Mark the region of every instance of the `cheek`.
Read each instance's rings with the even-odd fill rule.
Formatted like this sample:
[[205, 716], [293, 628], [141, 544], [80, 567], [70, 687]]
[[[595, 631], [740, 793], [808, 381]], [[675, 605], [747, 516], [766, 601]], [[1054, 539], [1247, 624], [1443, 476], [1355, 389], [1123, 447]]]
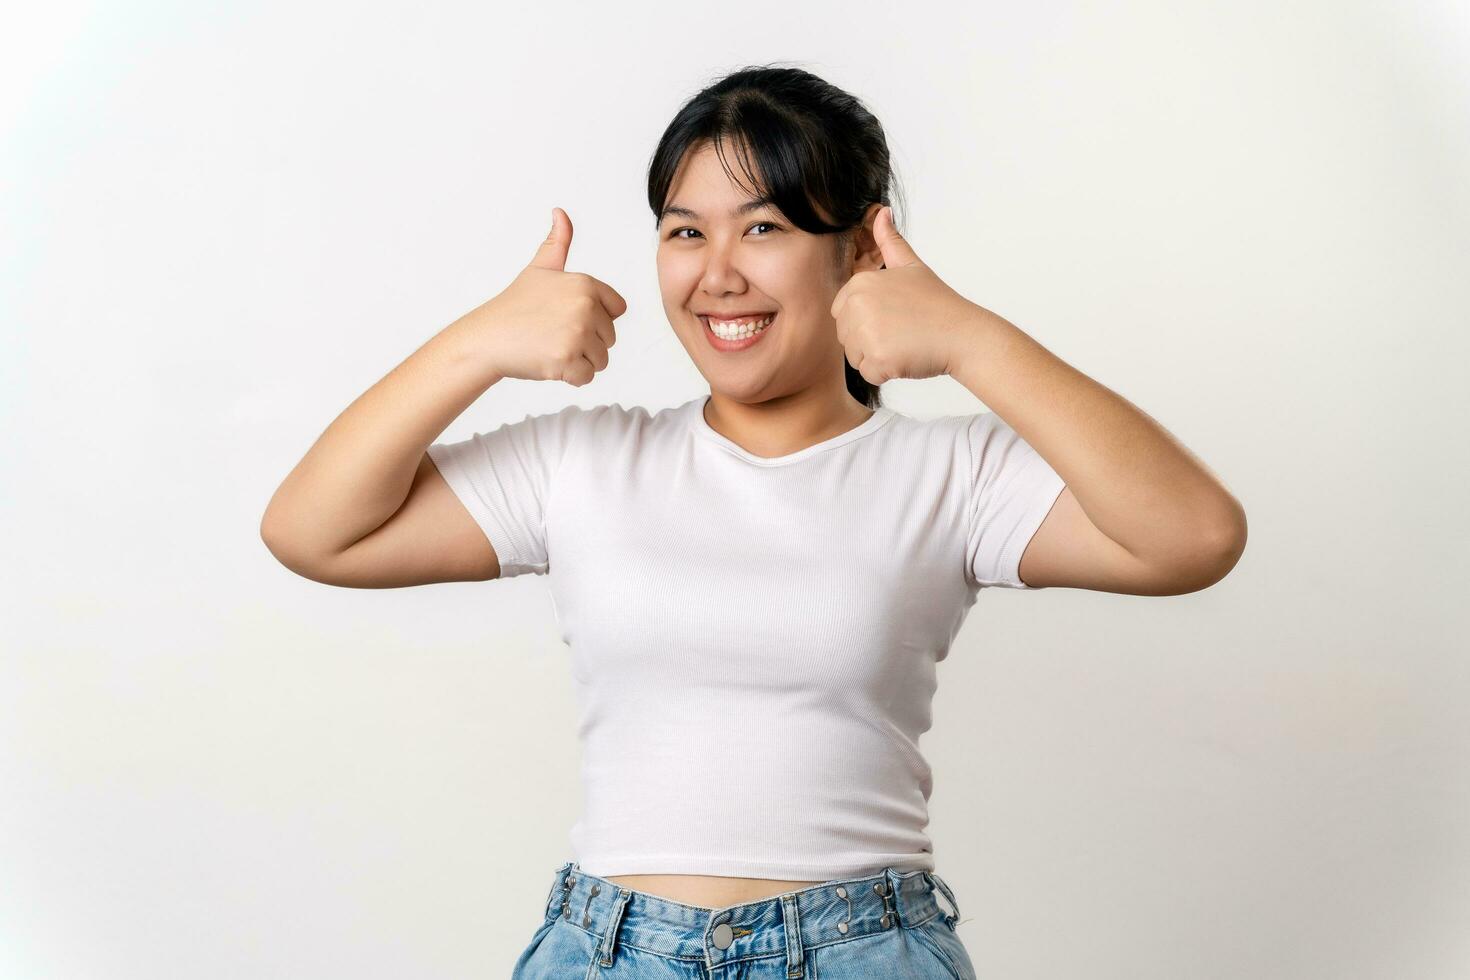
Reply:
[[660, 255], [656, 262], [656, 274], [662, 294], [681, 303], [688, 298], [694, 287], [698, 282], [702, 271], [698, 264], [681, 257]]

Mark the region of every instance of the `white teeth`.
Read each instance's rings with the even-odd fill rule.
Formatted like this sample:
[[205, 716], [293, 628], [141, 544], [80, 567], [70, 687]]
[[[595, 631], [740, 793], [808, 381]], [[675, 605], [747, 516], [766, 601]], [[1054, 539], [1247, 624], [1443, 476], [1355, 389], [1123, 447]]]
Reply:
[[722, 339], [731, 340], [737, 340], [749, 337], [767, 328], [773, 319], [775, 314], [771, 314], [757, 321], [723, 321], [707, 320], [712, 331]]

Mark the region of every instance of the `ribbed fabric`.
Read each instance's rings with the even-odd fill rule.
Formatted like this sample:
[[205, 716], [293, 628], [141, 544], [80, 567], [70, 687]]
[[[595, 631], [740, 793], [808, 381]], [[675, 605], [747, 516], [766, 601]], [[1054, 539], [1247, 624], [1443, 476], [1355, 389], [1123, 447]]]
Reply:
[[428, 455], [497, 551], [504, 577], [547, 573], [558, 627], [571, 652], [582, 751], [584, 810], [571, 832], [572, 855], [589, 874], [675, 873], [822, 881], [889, 868], [935, 870], [926, 809], [933, 783], [918, 740], [930, 727], [937, 670], [983, 586], [1027, 589], [1016, 572], [1022, 553], [1065, 485], [1059, 475], [994, 412], [919, 420], [882, 406], [856, 428], [797, 452], [774, 458], [754, 456], [707, 425], [704, 396], [654, 413], [617, 403], [526, 417], [460, 442], [433, 444]]

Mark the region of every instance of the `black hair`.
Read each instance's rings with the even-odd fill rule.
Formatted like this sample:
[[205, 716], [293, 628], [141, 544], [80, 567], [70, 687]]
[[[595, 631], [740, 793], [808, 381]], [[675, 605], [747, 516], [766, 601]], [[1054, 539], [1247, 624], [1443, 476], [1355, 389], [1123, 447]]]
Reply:
[[[736, 144], [739, 163], [756, 194], [767, 197], [795, 226], [812, 234], [835, 234], [834, 260], [839, 268], [868, 208], [875, 203], [891, 205], [889, 189], [898, 190], [882, 125], [859, 99], [811, 73], [796, 67], [748, 66], [725, 75], [695, 94], [682, 106], [661, 137], [648, 167], [648, 198], [658, 224], [676, 172], [689, 149], [712, 142], [726, 173], [739, 183], [726, 162], [722, 144], [727, 138]], [[879, 386], [870, 383], [849, 363], [844, 363], [847, 389], [855, 399], [874, 410], [881, 405]], [[747, 155], [753, 156], [761, 178], [752, 172]], [[818, 211], [818, 207], [834, 220], [829, 225]]]

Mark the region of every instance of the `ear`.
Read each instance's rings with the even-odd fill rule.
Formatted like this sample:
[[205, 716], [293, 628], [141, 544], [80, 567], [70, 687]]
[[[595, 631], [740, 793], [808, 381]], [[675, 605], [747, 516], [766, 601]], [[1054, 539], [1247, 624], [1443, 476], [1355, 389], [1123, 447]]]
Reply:
[[884, 205], [875, 202], [866, 209], [861, 226], [854, 230], [855, 255], [853, 269], [854, 273], [860, 271], [876, 270], [883, 267], [883, 257], [874, 234], [874, 226], [876, 218]]

